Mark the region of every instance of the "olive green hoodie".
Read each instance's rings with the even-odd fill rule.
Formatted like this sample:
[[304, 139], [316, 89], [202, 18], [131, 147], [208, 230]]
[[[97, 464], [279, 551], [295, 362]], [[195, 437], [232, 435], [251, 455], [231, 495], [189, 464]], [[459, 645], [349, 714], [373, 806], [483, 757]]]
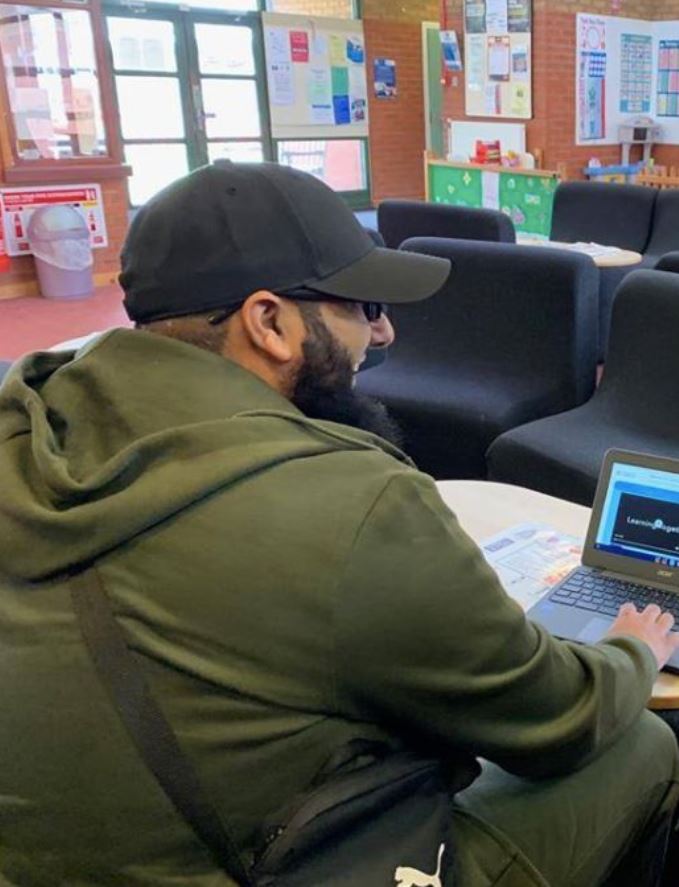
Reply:
[[0, 884], [43, 887], [98, 885], [215, 887], [228, 884], [145, 770], [99, 683], [81, 641], [69, 598], [68, 572], [95, 561], [131, 648], [206, 788], [247, 857], [263, 818], [302, 792], [332, 752], [354, 737], [404, 741], [442, 757], [458, 780], [479, 754], [518, 774], [536, 778], [568, 772], [600, 753], [637, 717], [648, 697], [655, 672], [652, 654], [644, 644], [624, 638], [585, 648], [556, 641], [526, 621], [440, 499], [432, 480], [416, 471], [403, 454], [375, 436], [334, 423], [311, 421], [255, 376], [217, 355], [144, 332], [117, 330], [76, 353], [31, 354], [9, 372], [0, 394]]

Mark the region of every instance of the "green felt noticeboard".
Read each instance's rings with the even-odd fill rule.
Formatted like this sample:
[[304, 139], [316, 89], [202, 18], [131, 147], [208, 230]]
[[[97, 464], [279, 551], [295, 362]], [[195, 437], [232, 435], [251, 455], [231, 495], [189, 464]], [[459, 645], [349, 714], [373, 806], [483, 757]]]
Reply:
[[[511, 217], [518, 232], [542, 236], [546, 238], [550, 236], [554, 193], [558, 184], [557, 177], [541, 175], [518, 174], [510, 169], [499, 171], [485, 171], [475, 167], [453, 166], [431, 163], [428, 167], [430, 201], [461, 206], [498, 208]], [[484, 198], [484, 175], [500, 177], [496, 191], [498, 202]]]

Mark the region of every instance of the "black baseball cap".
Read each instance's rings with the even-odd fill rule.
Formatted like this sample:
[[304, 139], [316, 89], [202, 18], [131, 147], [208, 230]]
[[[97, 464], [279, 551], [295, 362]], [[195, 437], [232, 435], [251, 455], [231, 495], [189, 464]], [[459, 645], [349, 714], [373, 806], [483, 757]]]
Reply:
[[244, 164], [220, 161], [199, 169], [163, 189], [139, 210], [131, 225], [122, 250], [120, 283], [125, 293], [124, 304], [129, 317], [137, 323], [219, 309], [238, 304], [260, 289], [283, 293], [288, 290], [309, 289], [334, 298], [392, 304], [422, 300], [440, 290], [452, 270], [449, 260], [377, 247], [343, 201], [332, 189], [310, 174], [272, 163]]

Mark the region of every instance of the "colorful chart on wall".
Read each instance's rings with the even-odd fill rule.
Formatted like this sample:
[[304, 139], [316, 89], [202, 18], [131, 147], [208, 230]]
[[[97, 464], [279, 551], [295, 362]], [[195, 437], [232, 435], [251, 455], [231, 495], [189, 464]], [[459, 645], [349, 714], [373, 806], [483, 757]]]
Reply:
[[272, 135], [279, 139], [362, 137], [368, 136], [368, 101], [363, 23], [359, 20], [262, 13]]
[[579, 145], [615, 144], [619, 142], [619, 127], [639, 117], [655, 118], [662, 130], [658, 141], [666, 143], [679, 143], [679, 21], [651, 21], [584, 14], [577, 14], [576, 21], [577, 59], [576, 64], [576, 140]]
[[532, 42], [532, 0], [464, 0], [466, 113], [470, 116], [532, 118], [531, 50]]
[[659, 117], [679, 117], [679, 40], [660, 40], [658, 56], [657, 105], [657, 113]]
[[621, 49], [621, 75], [620, 108], [621, 113], [649, 114], [651, 109], [653, 62], [653, 40], [650, 35], [630, 34], [623, 34]]

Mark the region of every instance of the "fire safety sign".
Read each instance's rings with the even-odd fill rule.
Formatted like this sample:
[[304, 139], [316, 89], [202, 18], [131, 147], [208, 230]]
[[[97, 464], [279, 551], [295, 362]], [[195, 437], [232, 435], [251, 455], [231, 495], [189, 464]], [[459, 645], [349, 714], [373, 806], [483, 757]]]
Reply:
[[99, 184], [52, 186], [21, 188], [3, 188], [0, 192], [0, 198], [6, 250], [9, 256], [27, 255], [31, 253], [30, 247], [27, 237], [27, 227], [32, 213], [38, 208], [44, 206], [67, 204], [75, 208], [83, 217], [90, 233], [90, 243], [93, 248], [106, 247], [108, 243], [101, 189]]

